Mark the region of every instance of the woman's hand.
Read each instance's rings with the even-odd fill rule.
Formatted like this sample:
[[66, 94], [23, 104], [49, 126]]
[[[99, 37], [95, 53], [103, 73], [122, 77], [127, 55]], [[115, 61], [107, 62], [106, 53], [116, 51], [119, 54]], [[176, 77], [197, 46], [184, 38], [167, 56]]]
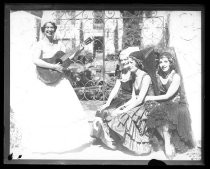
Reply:
[[118, 110], [122, 110], [126, 108], [128, 106], [125, 105], [123, 105], [119, 107]]
[[61, 63], [58, 63], [53, 65], [53, 69], [54, 69], [62, 73], [64, 68], [59, 64]]
[[126, 107], [127, 106], [123, 105], [114, 110], [115, 111], [117, 112], [120, 111], [124, 110]]

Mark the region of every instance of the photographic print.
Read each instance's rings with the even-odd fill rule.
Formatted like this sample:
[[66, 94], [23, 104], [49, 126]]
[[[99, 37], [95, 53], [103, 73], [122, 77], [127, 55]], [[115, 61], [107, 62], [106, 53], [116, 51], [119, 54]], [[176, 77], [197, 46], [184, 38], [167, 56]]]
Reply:
[[8, 106], [5, 110], [5, 121], [8, 129], [5, 134], [6, 140], [5, 163], [42, 163], [46, 162], [59, 164], [63, 161], [68, 164], [74, 163], [78, 164], [82, 163], [105, 164], [146, 164], [152, 159], [160, 160], [168, 164], [181, 164], [185, 162], [190, 165], [196, 163], [201, 164], [202, 158], [202, 113], [201, 80], [202, 42], [201, 38], [202, 18], [202, 10], [174, 10], [169, 8], [165, 10], [142, 8], [128, 9], [80, 9], [66, 8], [61, 9], [51, 8], [28, 9], [26, 4], [22, 10], [21, 7], [7, 5], [6, 26], [9, 39], [7, 39], [9, 64], [9, 94]]

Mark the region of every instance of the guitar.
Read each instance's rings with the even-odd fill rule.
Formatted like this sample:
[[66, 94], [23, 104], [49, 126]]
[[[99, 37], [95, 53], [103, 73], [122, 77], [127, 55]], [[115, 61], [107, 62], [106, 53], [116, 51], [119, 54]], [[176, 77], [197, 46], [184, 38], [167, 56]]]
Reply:
[[71, 61], [69, 58], [70, 56], [74, 55], [74, 57], [80, 53], [84, 48], [84, 45], [87, 45], [93, 41], [93, 39], [89, 37], [82, 43], [82, 49], [79, 48], [81, 48], [81, 44], [79, 45], [73, 50], [65, 54], [63, 51], [59, 51], [55, 53], [55, 55], [51, 58], [47, 58], [41, 59], [49, 63], [54, 64], [60, 63], [63, 68], [64, 68], [62, 73], [58, 71], [53, 69], [36, 66], [36, 69], [38, 76], [39, 79], [46, 84], [52, 85], [50, 84], [55, 84], [61, 80], [64, 76], [66, 70], [67, 72], [69, 65], [70, 67]]

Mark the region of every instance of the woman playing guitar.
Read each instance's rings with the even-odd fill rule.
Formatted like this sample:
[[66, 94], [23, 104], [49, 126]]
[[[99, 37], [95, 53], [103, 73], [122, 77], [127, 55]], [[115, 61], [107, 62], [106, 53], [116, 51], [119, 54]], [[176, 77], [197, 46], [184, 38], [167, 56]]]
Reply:
[[[73, 88], [69, 82], [66, 78], [62, 78], [56, 85], [47, 85], [38, 79], [34, 80], [34, 81], [31, 87], [31, 96], [26, 104], [32, 108], [28, 112], [27, 121], [30, 122], [27, 128], [28, 132], [25, 136], [24, 140], [26, 140], [24, 144], [29, 152], [46, 153], [55, 153], [59, 154], [61, 152], [70, 151], [83, 145], [87, 143], [91, 140], [89, 134], [89, 125], [87, 119], [86, 113], [83, 109], [81, 104]], [[34, 52], [33, 53], [33, 61], [36, 66], [43, 68], [55, 70], [57, 72], [62, 72], [64, 68], [61, 63], [50, 63], [43, 60], [47, 58], [52, 58], [56, 52], [61, 51], [65, 52], [65, 48], [61, 43], [54, 39], [54, 35], [57, 28], [54, 22], [50, 21], [44, 23], [41, 30], [44, 35], [43, 39], [38, 42]], [[71, 59], [75, 56], [73, 55], [68, 58]]]

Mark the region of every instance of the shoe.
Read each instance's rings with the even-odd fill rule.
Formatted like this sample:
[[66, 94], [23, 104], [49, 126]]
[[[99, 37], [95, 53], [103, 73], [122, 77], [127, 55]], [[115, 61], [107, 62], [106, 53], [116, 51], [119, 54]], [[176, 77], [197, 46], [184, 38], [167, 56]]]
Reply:
[[141, 147], [140, 151], [134, 151], [134, 152], [136, 155], [145, 156], [150, 154], [152, 150], [151, 146], [147, 144], [141, 144]]
[[104, 133], [103, 134], [101, 137], [102, 142], [108, 147], [112, 149], [116, 149], [116, 146], [114, 144], [114, 140], [110, 137], [109, 132], [109, 130], [107, 126], [103, 125], [102, 130], [100, 130]]
[[167, 151], [165, 148], [165, 156], [168, 158], [166, 159], [172, 160], [175, 156], [176, 153], [175, 150], [174, 146], [171, 144], [169, 146], [168, 144]]
[[113, 141], [108, 141], [104, 138], [101, 139], [104, 144], [108, 147], [114, 150], [118, 148], [115, 146]]

